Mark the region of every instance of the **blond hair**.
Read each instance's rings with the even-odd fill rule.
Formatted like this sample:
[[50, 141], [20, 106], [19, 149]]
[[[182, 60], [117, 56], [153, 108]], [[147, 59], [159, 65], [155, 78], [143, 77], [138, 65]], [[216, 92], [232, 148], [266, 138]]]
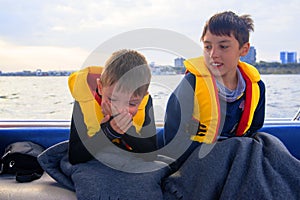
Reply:
[[103, 73], [101, 75], [101, 82], [103, 86], [110, 86], [116, 84], [115, 90], [119, 91], [126, 92], [131, 92], [135, 96], [143, 96], [147, 93], [148, 89], [151, 79], [151, 72], [146, 60], [144, 56], [137, 51], [133, 50], [122, 49], [113, 53], [107, 61], [106, 61]]

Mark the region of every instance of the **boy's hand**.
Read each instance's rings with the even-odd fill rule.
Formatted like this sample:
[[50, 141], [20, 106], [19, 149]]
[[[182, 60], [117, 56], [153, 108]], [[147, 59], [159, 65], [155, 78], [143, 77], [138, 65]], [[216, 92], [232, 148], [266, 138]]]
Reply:
[[108, 122], [112, 115], [113, 117], [113, 118], [110, 122], [110, 126], [111, 126], [113, 130], [120, 134], [124, 134], [132, 125], [132, 115], [126, 111], [120, 111], [114, 106], [110, 104], [112, 103], [106, 102], [102, 102], [101, 106], [102, 108], [102, 112], [104, 116], [104, 117], [101, 122], [102, 123]]
[[126, 133], [128, 129], [132, 126], [132, 115], [126, 111], [123, 111], [114, 117], [110, 122], [111, 127], [117, 132], [117, 133], [122, 134]]

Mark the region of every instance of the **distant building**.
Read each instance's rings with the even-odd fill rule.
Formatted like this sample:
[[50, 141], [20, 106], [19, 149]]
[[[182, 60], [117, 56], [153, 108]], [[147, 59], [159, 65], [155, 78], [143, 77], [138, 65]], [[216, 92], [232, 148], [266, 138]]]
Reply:
[[287, 55], [287, 62], [290, 63], [297, 63], [297, 53], [295, 52], [288, 52]]
[[287, 52], [280, 52], [280, 59], [282, 64], [286, 64], [287, 62]]
[[295, 52], [291, 52], [283, 51], [281, 52], [280, 53], [280, 59], [282, 64], [293, 63], [297, 63], [297, 53]]
[[36, 72], [36, 76], [42, 76], [42, 70], [41, 69], [37, 69]]
[[183, 62], [186, 60], [183, 58], [177, 58], [175, 59], [174, 60], [174, 66], [177, 67], [182, 67], [183, 69], [184, 65]]
[[251, 46], [247, 55], [246, 56], [242, 56], [240, 59], [240, 60], [249, 64], [253, 64], [251, 65], [255, 64], [256, 60], [256, 49], [252, 46]]
[[150, 62], [149, 66], [152, 68], [156, 67], [155, 66], [155, 62], [151, 61], [153, 62]]

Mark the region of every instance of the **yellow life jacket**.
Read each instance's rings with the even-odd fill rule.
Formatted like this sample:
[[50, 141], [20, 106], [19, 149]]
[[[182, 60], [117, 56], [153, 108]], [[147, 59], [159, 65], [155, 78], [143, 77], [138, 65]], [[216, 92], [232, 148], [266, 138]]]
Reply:
[[[94, 96], [94, 92], [97, 87], [96, 78], [99, 78], [103, 70], [103, 67], [95, 66], [91, 66], [75, 72], [70, 75], [68, 79], [68, 84], [71, 94], [75, 100], [79, 103], [81, 110], [83, 114], [83, 118], [87, 128], [87, 135], [91, 137], [97, 133], [100, 129], [100, 124], [104, 116], [101, 109], [101, 105], [97, 102]], [[144, 98], [139, 106], [137, 114], [133, 118], [133, 125], [135, 126], [137, 133], [139, 133], [143, 125], [145, 118], [145, 109], [149, 98], [149, 94], [144, 96]]]
[[[221, 115], [219, 100], [218, 91], [215, 80], [206, 66], [203, 57], [199, 57], [195, 58], [189, 59], [184, 62], [187, 71], [195, 75], [196, 79], [195, 87], [194, 104], [193, 117], [206, 127], [206, 133], [200, 132], [190, 138], [195, 141], [207, 143], [211, 143], [215, 141], [219, 131]], [[244, 110], [236, 131], [236, 136], [241, 136], [246, 133], [250, 126], [260, 97], [259, 87], [257, 83], [260, 79], [260, 75], [256, 68], [246, 63], [239, 61], [238, 66], [246, 83], [246, 92], [245, 105]]]

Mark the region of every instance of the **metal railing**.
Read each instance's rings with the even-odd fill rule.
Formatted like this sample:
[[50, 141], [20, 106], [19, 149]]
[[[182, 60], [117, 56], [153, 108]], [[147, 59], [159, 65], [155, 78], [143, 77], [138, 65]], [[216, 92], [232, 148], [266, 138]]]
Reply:
[[300, 121], [300, 108], [294, 117], [293, 116], [293, 121]]

